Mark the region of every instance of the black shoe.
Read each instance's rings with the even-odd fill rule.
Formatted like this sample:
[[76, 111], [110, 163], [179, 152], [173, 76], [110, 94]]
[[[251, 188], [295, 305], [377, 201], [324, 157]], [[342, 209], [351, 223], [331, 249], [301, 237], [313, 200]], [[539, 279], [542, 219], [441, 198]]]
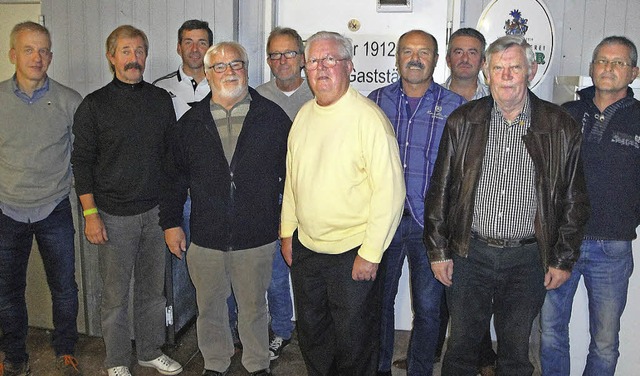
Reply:
[[291, 341], [290, 339], [285, 339], [281, 337], [277, 336], [275, 336], [271, 341], [269, 345], [270, 360], [272, 361], [278, 359], [280, 355], [283, 350]]
[[272, 374], [269, 369], [265, 369], [261, 370], [253, 372], [250, 373], [251, 376], [272, 376]]
[[205, 369], [202, 375], [205, 376], [225, 376], [228, 374], [229, 370], [230, 369], [224, 370], [226, 371], [221, 372], [210, 370]]

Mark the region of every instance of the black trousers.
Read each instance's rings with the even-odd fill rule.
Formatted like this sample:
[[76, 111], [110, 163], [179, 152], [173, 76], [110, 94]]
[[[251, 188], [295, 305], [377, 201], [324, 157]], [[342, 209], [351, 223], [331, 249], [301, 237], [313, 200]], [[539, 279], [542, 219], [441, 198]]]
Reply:
[[293, 259], [291, 267], [291, 273], [295, 302], [299, 343], [309, 376], [369, 376], [377, 374], [382, 287], [382, 276], [383, 270], [379, 269], [376, 281], [354, 281], [351, 276], [353, 263], [357, 254], [358, 248], [336, 255], [321, 254], [308, 249], [300, 243], [296, 233], [293, 237]]
[[544, 273], [537, 244], [526, 245], [518, 248], [494, 248], [476, 240], [471, 240], [468, 258], [453, 255], [454, 270], [453, 275], [453, 284], [446, 288], [447, 300], [451, 321], [450, 334], [442, 369], [442, 376], [475, 376], [477, 372], [478, 355], [481, 349], [481, 342], [493, 313], [498, 343], [497, 375], [528, 376], [535, 370], [529, 359], [529, 339], [533, 321], [542, 306], [546, 293], [544, 285]]

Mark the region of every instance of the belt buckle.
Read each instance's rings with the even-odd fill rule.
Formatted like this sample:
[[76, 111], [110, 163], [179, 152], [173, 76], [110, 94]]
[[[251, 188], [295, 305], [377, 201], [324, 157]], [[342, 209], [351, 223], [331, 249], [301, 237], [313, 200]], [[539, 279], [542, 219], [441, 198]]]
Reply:
[[506, 241], [502, 239], [488, 238], [486, 238], [486, 241], [487, 245], [492, 247], [499, 248], [505, 248]]

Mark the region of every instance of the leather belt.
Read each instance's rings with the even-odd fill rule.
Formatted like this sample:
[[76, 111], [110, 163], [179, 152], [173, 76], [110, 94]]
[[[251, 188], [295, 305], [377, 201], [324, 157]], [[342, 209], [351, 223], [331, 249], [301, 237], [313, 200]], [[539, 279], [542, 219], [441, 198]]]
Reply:
[[508, 248], [521, 247], [529, 244], [533, 244], [537, 242], [537, 240], [535, 237], [531, 237], [519, 239], [504, 239], [488, 238], [474, 232], [471, 233], [471, 238], [475, 239], [487, 244], [489, 246], [499, 248]]

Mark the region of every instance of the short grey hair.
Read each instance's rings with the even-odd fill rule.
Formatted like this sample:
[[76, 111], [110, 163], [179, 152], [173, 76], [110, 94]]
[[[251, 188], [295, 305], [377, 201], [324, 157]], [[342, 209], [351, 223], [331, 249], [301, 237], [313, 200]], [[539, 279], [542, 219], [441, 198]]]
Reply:
[[536, 61], [536, 57], [531, 45], [526, 41], [524, 37], [517, 35], [508, 35], [499, 38], [489, 45], [486, 52], [485, 71], [485, 76], [489, 76], [488, 68], [492, 55], [496, 53], [502, 52], [514, 46], [518, 46], [524, 50], [526, 58], [527, 75], [531, 72], [531, 68]]
[[248, 73], [249, 64], [248, 55], [244, 47], [240, 44], [236, 42], [230, 41], [226, 41], [224, 42], [220, 42], [210, 47], [206, 52], [204, 58], [204, 63], [206, 69], [210, 68], [212, 64], [211, 60], [212, 56], [226, 49], [233, 49], [237, 51], [240, 55], [241, 60], [245, 63], [245, 68]]
[[302, 39], [298, 32], [294, 29], [287, 27], [275, 27], [271, 32], [268, 38], [266, 45], [266, 49], [267, 55], [269, 52], [270, 44], [275, 37], [281, 36], [285, 36], [289, 37], [293, 39], [297, 46], [297, 50], [296, 52], [300, 53], [304, 53], [304, 44]]
[[596, 60], [598, 54], [601, 48], [606, 45], [622, 45], [626, 47], [630, 50], [629, 57], [631, 61], [632, 66], [635, 67], [637, 66], [637, 60], [638, 58], [637, 49], [634, 43], [629, 39], [623, 36], [610, 36], [603, 39], [595, 48], [593, 52], [592, 58], [592, 62]]
[[46, 27], [32, 21], [27, 21], [16, 24], [10, 34], [10, 47], [12, 50], [15, 46], [17, 39], [17, 35], [23, 31], [27, 31], [40, 33], [45, 35], [49, 41], [50, 46], [51, 44], [51, 36], [49, 31]]
[[330, 40], [334, 41], [338, 44], [339, 54], [336, 58], [352, 61], [353, 57], [353, 48], [351, 39], [348, 38], [340, 34], [335, 32], [325, 31], [319, 31], [307, 39], [306, 44], [305, 51], [305, 55], [308, 55], [309, 50], [312, 43], [318, 40]]

